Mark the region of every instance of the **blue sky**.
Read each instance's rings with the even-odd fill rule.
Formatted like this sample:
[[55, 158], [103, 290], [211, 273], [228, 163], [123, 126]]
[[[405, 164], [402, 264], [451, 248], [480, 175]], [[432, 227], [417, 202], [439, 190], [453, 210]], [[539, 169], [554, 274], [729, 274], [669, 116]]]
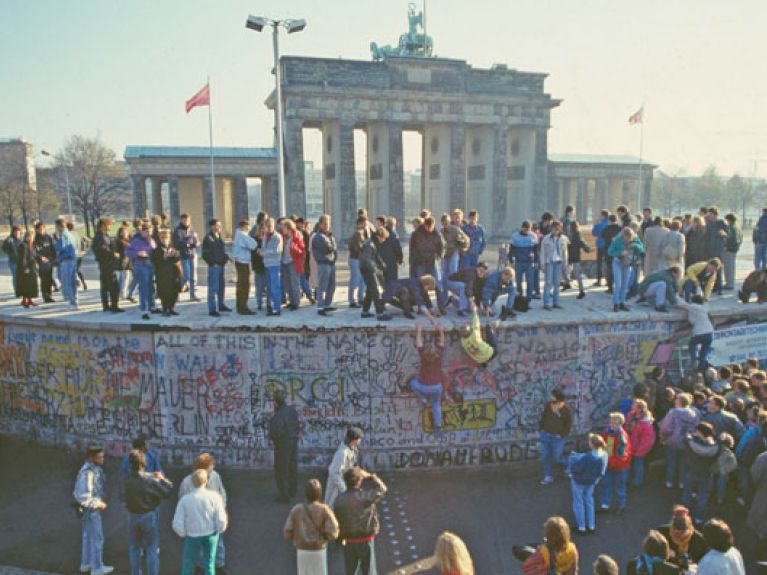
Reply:
[[[56, 150], [70, 134], [98, 135], [121, 155], [126, 144], [207, 145], [207, 115], [203, 108], [186, 115], [182, 104], [211, 77], [216, 145], [270, 146], [272, 118], [262, 103], [273, 86], [271, 37], [244, 29], [248, 13], [277, 17], [305, 17], [309, 24], [304, 32], [283, 38], [282, 53], [369, 60], [368, 43], [394, 43], [406, 27], [407, 2], [398, 0], [285, 0], [281, 2], [230, 0], [130, 0], [0, 0], [0, 137], [22, 135], [39, 149]], [[513, 68], [549, 73], [546, 90], [565, 101], [553, 114], [549, 150], [563, 152], [637, 154], [639, 127], [628, 127], [627, 117], [646, 101], [645, 157], [666, 169], [696, 172], [716, 163], [724, 173], [767, 174], [767, 34], [763, 32], [767, 3], [760, 0], [644, 0], [637, 2], [594, 0], [430, 0], [426, 17], [437, 55], [464, 59], [479, 68], [502, 62]], [[307, 157], [319, 156], [312, 137], [307, 137]]]

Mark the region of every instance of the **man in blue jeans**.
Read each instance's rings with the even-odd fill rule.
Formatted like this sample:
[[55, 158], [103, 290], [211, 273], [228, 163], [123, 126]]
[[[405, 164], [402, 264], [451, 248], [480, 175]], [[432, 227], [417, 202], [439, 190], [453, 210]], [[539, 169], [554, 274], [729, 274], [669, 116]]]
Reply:
[[72, 310], [78, 309], [77, 286], [77, 260], [75, 240], [66, 227], [66, 221], [62, 218], [58, 218], [55, 223], [57, 234], [57, 238], [54, 246], [56, 253], [56, 258], [59, 264], [61, 287], [62, 294], [69, 303]]
[[168, 498], [174, 485], [159, 471], [152, 473], [146, 472], [146, 457], [143, 451], [134, 448], [128, 456], [130, 471], [123, 484], [123, 500], [129, 513], [129, 526], [131, 575], [142, 575], [142, 554], [145, 559], [147, 575], [159, 575], [159, 529], [157, 509], [163, 499]]
[[535, 285], [534, 278], [534, 269], [536, 256], [535, 252], [538, 245], [538, 241], [537, 237], [531, 230], [531, 222], [527, 220], [522, 222], [520, 230], [512, 234], [510, 245], [509, 261], [514, 265], [516, 272], [517, 292], [522, 294], [522, 283], [524, 277], [525, 285], [525, 296], [529, 303], [533, 298], [533, 293]]
[[210, 230], [203, 241], [202, 250], [202, 257], [208, 265], [208, 293], [207, 298], [209, 315], [213, 317], [219, 317], [221, 312], [231, 312], [231, 308], [227, 307], [224, 300], [225, 294], [225, 266], [230, 259], [226, 253], [223, 239], [221, 235], [222, 225], [219, 219], [210, 219], [209, 224]]
[[90, 446], [87, 452], [87, 459], [78, 474], [73, 495], [83, 512], [82, 519], [83, 532], [82, 537], [82, 551], [80, 571], [84, 573], [89, 571], [93, 575], [105, 575], [114, 571], [113, 567], [103, 565], [103, 552], [104, 538], [101, 517], [101, 512], [108, 506], [104, 500], [106, 475], [103, 470], [104, 458], [103, 448], [96, 446]]
[[196, 297], [194, 268], [196, 251], [198, 244], [198, 237], [196, 231], [192, 228], [190, 214], [182, 213], [180, 223], [176, 228], [173, 235], [173, 240], [174, 246], [179, 253], [180, 261], [183, 270], [182, 291], [188, 286], [190, 297], [190, 301], [201, 301]]
[[551, 484], [554, 480], [553, 463], [558, 463], [562, 465], [567, 465], [563, 457], [564, 439], [569, 433], [572, 423], [572, 412], [565, 402], [565, 395], [562, 389], [555, 387], [545, 405], [540, 420], [540, 435], [541, 453], [544, 469], [544, 477], [539, 484], [544, 485]]
[[417, 327], [415, 344], [420, 357], [420, 366], [418, 376], [410, 380], [410, 387], [424, 405], [431, 405], [432, 411], [432, 429], [441, 430], [442, 424], [441, 400], [445, 378], [442, 368], [442, 363], [445, 347], [445, 338], [444, 327], [441, 323], [437, 325], [439, 340], [432, 345], [424, 346], [423, 337], [423, 326], [418, 322]]

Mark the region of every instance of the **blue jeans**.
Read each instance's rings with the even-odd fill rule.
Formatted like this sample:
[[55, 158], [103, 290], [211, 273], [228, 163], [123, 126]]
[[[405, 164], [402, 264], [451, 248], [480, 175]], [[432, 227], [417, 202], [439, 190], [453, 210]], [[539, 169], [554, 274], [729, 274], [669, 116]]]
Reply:
[[532, 262], [515, 262], [516, 284], [517, 284], [516, 289], [521, 294], [523, 293], [522, 286], [523, 276], [525, 279], [526, 288], [524, 293], [529, 303], [534, 292], [534, 278], [535, 274], [534, 265]]
[[459, 259], [459, 269], [463, 269], [467, 268], [476, 267], [478, 264], [480, 255], [476, 254], [466, 253], [468, 254], [461, 255]]
[[665, 282], [661, 281], [657, 281], [650, 284], [645, 291], [644, 296], [648, 301], [654, 300], [654, 304], [656, 307], [665, 306], [667, 303], [666, 297], [667, 287]]
[[266, 272], [266, 283], [268, 295], [267, 298], [267, 307], [271, 307], [272, 312], [278, 312], [281, 310], [282, 300], [282, 289], [280, 275], [280, 266], [269, 266], [265, 268]]
[[460, 259], [460, 254], [457, 252], [448, 257], [444, 257], [442, 261], [442, 278], [446, 281], [449, 276], [458, 271], [458, 266]]
[[186, 537], [184, 541], [183, 558], [182, 575], [192, 575], [201, 552], [203, 557], [203, 561], [202, 568], [205, 575], [215, 575], [215, 568], [216, 550], [219, 537], [218, 532], [207, 536], [195, 537]]
[[158, 553], [159, 543], [158, 520], [156, 511], [152, 511], [144, 514], [129, 514], [129, 528], [130, 548], [129, 553], [131, 569], [131, 575], [142, 575], [142, 551], [146, 561], [146, 569], [147, 575], [159, 575], [159, 558]]
[[533, 264], [533, 295], [540, 295], [540, 265], [537, 264]]
[[713, 488], [713, 476], [710, 474], [701, 475], [688, 471], [685, 477], [684, 489], [682, 495], [682, 504], [690, 508], [690, 503], [692, 492], [697, 494], [694, 508], [691, 509], [693, 518], [698, 521], [703, 521], [705, 518], [706, 505]]
[[9, 266], [12, 276], [12, 282], [14, 293], [17, 291], [17, 263], [9, 260]]
[[560, 284], [562, 273], [562, 262], [557, 263], [550, 263], [545, 266], [545, 279], [543, 299], [544, 306], [550, 306], [552, 297], [551, 292], [553, 288], [553, 305], [559, 305], [560, 289]]
[[61, 284], [61, 291], [64, 299], [73, 305], [77, 305], [77, 289], [76, 285], [77, 279], [77, 263], [76, 259], [62, 260], [59, 265], [59, 272]]
[[299, 280], [302, 292], [307, 298], [312, 299], [314, 298], [307, 273], [304, 273], [299, 276]]
[[644, 479], [645, 465], [645, 456], [640, 457], [634, 456], [632, 458], [631, 466], [633, 477], [633, 483], [635, 487], [640, 487], [643, 483]]
[[190, 258], [180, 260], [183, 272], [183, 276], [181, 285], [182, 289], [188, 282], [189, 286], [189, 290], [190, 298], [196, 297], [195, 284], [195, 279], [193, 273], [194, 260], [190, 257]]
[[609, 508], [612, 499], [613, 485], [615, 488], [617, 503], [617, 508], [621, 509], [625, 508], [626, 502], [626, 490], [629, 471], [630, 470], [626, 469], [621, 471], [615, 471], [607, 470], [603, 479], [600, 496], [601, 506], [604, 509]]
[[410, 382], [410, 389], [416, 394], [420, 401], [425, 402], [430, 402], [432, 407], [433, 423], [434, 428], [442, 428], [441, 400], [443, 389], [442, 384], [428, 385], [422, 384], [415, 376]]
[[261, 310], [263, 306], [264, 295], [266, 295], [268, 299], [267, 286], [267, 273], [254, 272], [255, 288], [255, 297], [257, 304], [257, 309]]
[[298, 306], [301, 298], [300, 286], [298, 276], [292, 261], [286, 265], [285, 263], [281, 264], [281, 280], [285, 290], [288, 295], [290, 306]]
[[767, 243], [754, 243], [754, 265], [755, 269], [762, 269], [767, 268]]
[[318, 264], [318, 290], [317, 299], [319, 308], [324, 309], [332, 306], [333, 299], [336, 285], [336, 268], [334, 264]]
[[576, 520], [578, 530], [591, 529], [595, 529], [594, 484], [588, 485], [582, 485], [577, 483], [571, 479], [573, 512]]
[[612, 262], [613, 284], [612, 302], [614, 305], [625, 304], [628, 290], [631, 280], [632, 270], [631, 266], [622, 266], [620, 263], [619, 258], [615, 257]]
[[[348, 288], [348, 301], [350, 305], [355, 302], [361, 304], [364, 298], [365, 292], [365, 285], [360, 270], [360, 263], [358, 259], [349, 258], [350, 278]], [[356, 293], [356, 301], [355, 298], [355, 291]]]
[[553, 471], [552, 464], [556, 462], [563, 465], [567, 462], [563, 459], [564, 438], [558, 435], [549, 433], [541, 430], [540, 437], [541, 456], [544, 468], [544, 478], [553, 479]]
[[688, 350], [691, 363], [694, 367], [697, 361], [697, 369], [701, 371], [705, 370], [708, 364], [707, 359], [711, 351], [711, 347], [713, 339], [713, 333], [707, 333], [694, 336], [689, 339]]
[[685, 475], [684, 450], [675, 448], [669, 445], [665, 446], [666, 470], [666, 483], [673, 486], [675, 477], [675, 475], [678, 479], [680, 488], [683, 484]]
[[718, 501], [723, 501], [725, 497], [728, 483], [728, 474], [716, 474], [713, 478], [714, 483], [716, 488], [716, 496]]
[[208, 268], [208, 288], [207, 301], [209, 314], [225, 307], [224, 296], [225, 290], [224, 265], [210, 265]]
[[141, 265], [134, 268], [134, 274], [137, 280], [139, 292], [139, 309], [143, 312], [147, 312], [153, 309], [153, 296], [154, 270], [150, 267]]
[[506, 305], [510, 310], [513, 307], [516, 291], [513, 284], [509, 283], [507, 286], [503, 287], [498, 291], [493, 293], [490, 299], [490, 307], [492, 308], [499, 297], [505, 293], [507, 294]]
[[103, 547], [104, 541], [102, 525], [101, 512], [97, 511], [87, 510], [82, 518], [82, 547], [81, 566], [90, 566], [92, 571], [99, 571], [103, 566]]
[[458, 296], [459, 300], [459, 309], [465, 311], [469, 311], [469, 300], [466, 294], [466, 284], [463, 282], [452, 281], [446, 279], [445, 284], [448, 291], [453, 292]]

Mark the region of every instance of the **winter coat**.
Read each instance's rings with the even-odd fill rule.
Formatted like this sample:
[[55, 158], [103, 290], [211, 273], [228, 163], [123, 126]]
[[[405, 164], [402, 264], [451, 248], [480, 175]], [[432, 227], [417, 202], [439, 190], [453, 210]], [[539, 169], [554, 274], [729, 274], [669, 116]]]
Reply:
[[436, 260], [441, 258], [444, 247], [442, 236], [438, 231], [427, 232], [422, 225], [410, 236], [410, 254], [413, 266], [422, 266], [426, 267], [433, 266]]
[[470, 239], [460, 227], [450, 224], [449, 226], [442, 228], [441, 233], [444, 242], [445, 250], [445, 257], [447, 258], [451, 257], [454, 253], [465, 254], [470, 248]]
[[469, 239], [470, 243], [467, 254], [479, 256], [484, 252], [486, 246], [485, 231], [482, 225], [473, 226], [467, 223], [462, 226], [462, 229]]
[[693, 473], [698, 476], [706, 476], [712, 474], [711, 467], [716, 461], [721, 449], [720, 445], [712, 438], [702, 438], [695, 435], [687, 435], [685, 439], [685, 465], [688, 472]]
[[[126, 254], [131, 260], [133, 269], [146, 268], [151, 268], [152, 266], [151, 256], [156, 246], [154, 240], [150, 238], [146, 239], [140, 234], [136, 234], [126, 249]], [[148, 254], [144, 257], [138, 255], [142, 251]]]
[[189, 259], [194, 255], [198, 244], [198, 238], [196, 233], [191, 226], [185, 227], [180, 223], [175, 229], [173, 235], [173, 246], [178, 252], [180, 259], [184, 260]]
[[755, 489], [754, 495], [748, 515], [747, 520], [748, 526], [762, 539], [767, 538], [767, 453], [763, 453], [756, 458], [750, 469], [751, 477]]
[[608, 249], [608, 255], [613, 258], [619, 258], [621, 267], [627, 267], [634, 264], [638, 256], [644, 253], [644, 247], [640, 239], [636, 236], [630, 241], [629, 245], [625, 245], [622, 235], [617, 235], [612, 241]]
[[17, 254], [17, 278], [16, 293], [17, 297], [37, 298], [39, 294], [38, 283], [38, 268], [33, 246], [31, 249], [27, 242], [21, 242], [18, 247]]
[[730, 412], [723, 409], [715, 413], [709, 413], [703, 416], [702, 421], [712, 424], [714, 428], [716, 436], [719, 437], [721, 433], [729, 433], [734, 439], [737, 442], [744, 432], [745, 428], [737, 416]]
[[359, 256], [360, 270], [363, 273], [375, 273], [379, 271], [383, 272], [386, 269], [386, 265], [380, 256], [378, 249], [380, 245], [376, 240], [369, 238], [364, 242]]
[[303, 240], [303, 236], [296, 231], [292, 236], [289, 248], [290, 255], [292, 259], [294, 268], [296, 272], [300, 277], [304, 272], [306, 247]]
[[577, 263], [581, 261], [581, 249], [588, 252], [590, 248], [586, 242], [582, 238], [580, 232], [569, 234], [568, 255], [568, 263]]
[[622, 471], [630, 468], [632, 453], [632, 447], [630, 438], [626, 432], [622, 427], [615, 431], [608, 427], [606, 431], [601, 434], [606, 444], [606, 451], [608, 455], [608, 465], [607, 469], [610, 471]]
[[337, 449], [332, 460], [328, 470], [328, 480], [327, 487], [325, 491], [325, 503], [332, 508], [338, 495], [346, 491], [346, 486], [343, 479], [344, 472], [358, 464], [358, 453], [356, 448], [351, 448], [343, 441]]
[[202, 257], [208, 266], [223, 266], [230, 260], [226, 253], [224, 239], [219, 235], [218, 237], [213, 235], [213, 233], [208, 233], [203, 240], [202, 249]]
[[[703, 278], [707, 265], [707, 261], [702, 261], [692, 265], [688, 265], [687, 269], [685, 273], [684, 283], [689, 280], [698, 285], [702, 288], [704, 300], [708, 300], [715, 286], [717, 273], [716, 272], [712, 273], [708, 278]], [[705, 283], [704, 285], [700, 285], [702, 279], [704, 279]]]
[[555, 263], [561, 263], [564, 268], [568, 263], [568, 247], [569, 240], [565, 235], [555, 236], [549, 234], [544, 237], [541, 242], [541, 264], [544, 266], [555, 262], [555, 258], [559, 258], [559, 262]]
[[106, 272], [112, 271], [118, 269], [121, 263], [119, 258], [115, 258], [114, 254], [118, 251], [116, 238], [111, 237], [109, 234], [99, 229], [95, 234], [92, 245], [92, 250], [100, 268]]
[[689, 266], [702, 261], [706, 261], [707, 257], [706, 252], [706, 243], [705, 239], [706, 233], [705, 228], [700, 227], [698, 228], [691, 228], [686, 235], [686, 243], [685, 264]]
[[592, 226], [592, 234], [596, 239], [596, 245], [598, 249], [604, 249], [606, 246], [605, 242], [601, 235], [604, 229], [608, 226], [609, 222], [607, 218], [603, 218]]
[[686, 241], [685, 237], [681, 232], [672, 230], [663, 236], [663, 240], [660, 247], [661, 253], [662, 267], [666, 267], [679, 266], [683, 271], [685, 264], [685, 257]]
[[644, 273], [648, 275], [666, 266], [662, 253], [663, 246], [665, 238], [671, 231], [663, 226], [655, 225], [647, 228], [644, 234], [643, 239], [645, 250]]
[[512, 234], [510, 242], [510, 247], [509, 260], [518, 263], [531, 263], [535, 261], [535, 252], [538, 245], [538, 237], [531, 231], [526, 234], [522, 234], [519, 230]]
[[270, 235], [265, 233], [262, 240], [262, 252], [263, 264], [266, 268], [278, 266], [279, 267], [283, 249], [283, 239], [281, 234], [275, 232]]
[[179, 294], [181, 287], [181, 278], [180, 259], [179, 252], [173, 247], [160, 244], [152, 253], [151, 259], [155, 269], [158, 296], [163, 300], [169, 300]]
[[2, 249], [8, 257], [10, 263], [17, 263], [18, 249], [23, 240], [19, 239], [15, 239], [13, 235], [9, 235], [4, 241], [2, 245]]
[[662, 443], [666, 446], [681, 450], [685, 447], [684, 439], [688, 434], [692, 432], [699, 421], [699, 415], [691, 407], [683, 408], [674, 407], [666, 415], [660, 425], [660, 438]]
[[644, 297], [646, 290], [654, 283], [661, 281], [666, 284], [666, 301], [672, 304], [676, 302], [679, 286], [676, 280], [667, 269], [662, 269], [646, 276], [639, 285], [639, 296]]
[[637, 413], [632, 410], [627, 419], [626, 428], [629, 432], [633, 455], [636, 457], [644, 457], [650, 452], [656, 441], [656, 434], [654, 426], [654, 419], [650, 417], [639, 419]]
[[741, 228], [736, 224], [728, 226], [728, 235], [725, 241], [725, 251], [732, 253], [737, 253], [739, 250], [743, 240], [743, 233]]
[[318, 265], [327, 264], [335, 265], [337, 257], [336, 241], [334, 237], [331, 233], [326, 233], [318, 230], [313, 236], [311, 248], [312, 254]]
[[618, 236], [621, 232], [623, 228], [617, 223], [609, 223], [601, 232], [600, 236], [604, 243], [604, 248], [609, 248], [614, 238]]
[[[56, 256], [53, 239], [49, 234], [39, 235], [41, 234], [35, 234], [33, 244], [39, 269], [51, 269], [55, 263]], [[47, 258], [46, 262], [41, 261], [43, 257]]]
[[[729, 230], [729, 226], [722, 220], [717, 220], [714, 222], [707, 221], [705, 237], [706, 253], [706, 258], [722, 257], [725, 250], [725, 244]], [[719, 233], [723, 231], [727, 233], [724, 237]]]
[[583, 453], [574, 453], [570, 455], [569, 460], [568, 467], [571, 477], [576, 484], [587, 486], [594, 485], [603, 477], [607, 467], [608, 456], [604, 451], [600, 451], [597, 455], [594, 451], [590, 451]]
[[757, 223], [754, 227], [752, 233], [752, 240], [755, 244], [758, 243], [767, 243], [767, 210], [763, 210], [763, 212], [759, 219]]

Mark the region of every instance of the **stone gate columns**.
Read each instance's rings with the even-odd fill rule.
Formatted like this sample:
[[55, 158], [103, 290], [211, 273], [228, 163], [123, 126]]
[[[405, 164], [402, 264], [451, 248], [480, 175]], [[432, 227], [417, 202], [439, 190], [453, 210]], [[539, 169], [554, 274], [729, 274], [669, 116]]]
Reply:
[[471, 126], [466, 128], [465, 135], [466, 190], [464, 206], [453, 206], [463, 209], [466, 213], [474, 209], [478, 210], [486, 232], [491, 237], [495, 232], [493, 213], [494, 186], [494, 151], [496, 134], [494, 129], [489, 126]]
[[465, 210], [466, 206], [466, 168], [465, 145], [465, 134], [466, 132], [464, 124], [452, 124], [450, 131], [451, 136], [450, 145], [450, 162], [449, 166], [450, 170], [450, 191], [449, 193], [450, 201], [449, 212], [453, 209], [458, 208]]
[[[285, 185], [287, 215], [297, 214], [306, 216], [306, 200], [303, 143], [303, 121], [295, 118], [287, 118], [284, 123], [285, 166], [286, 186]], [[278, 209], [269, 209], [270, 216], [278, 214]], [[275, 197], [278, 193], [276, 189], [277, 183], [275, 180]]]
[[612, 212], [623, 202], [623, 181], [619, 179], [611, 178], [608, 181], [608, 204], [606, 207]]
[[[576, 218], [580, 221], [587, 221], [585, 220], [587, 209], [587, 201], [586, 203], [588, 180], [584, 178], [578, 178], [576, 181], [576, 202], [575, 200]], [[569, 234], [569, 229], [565, 231]]]
[[261, 189], [262, 209], [266, 211], [271, 217], [275, 217], [278, 213], [279, 209], [278, 202], [278, 177], [261, 177]]
[[145, 217], [147, 209], [146, 184], [144, 176], [131, 176], [134, 200], [134, 216], [138, 218], [141, 217]]
[[247, 181], [245, 176], [236, 176], [234, 179], [234, 196], [233, 217], [235, 227], [241, 220], [248, 219], [249, 214], [248, 197]]
[[423, 199], [424, 207], [432, 211], [438, 218], [444, 212], [449, 210], [452, 198], [450, 185], [451, 181], [450, 167], [451, 157], [451, 131], [449, 125], [437, 124], [428, 124], [424, 127], [423, 138], [424, 145], [423, 164]]
[[152, 203], [151, 210], [153, 215], [162, 214], [164, 210], [162, 199], [161, 186], [161, 179], [157, 177], [150, 177], [150, 181], [152, 197]]
[[509, 171], [508, 166], [508, 126], [503, 125], [494, 127], [494, 140], [492, 156], [492, 194], [491, 213], [482, 214], [485, 220], [492, 223], [492, 235], [497, 236], [502, 235], [508, 237], [515, 228], [515, 222], [509, 221], [505, 218], [506, 213]]
[[334, 230], [340, 236], [350, 233], [356, 220], [356, 185], [354, 165], [354, 153], [353, 124], [345, 122], [329, 121], [322, 123], [324, 168], [323, 184], [324, 198], [324, 210], [332, 216]]
[[[609, 180], [606, 178], [600, 178], [597, 182], [597, 205], [596, 210], [607, 209], [612, 211], [612, 207], [609, 203]], [[595, 219], [597, 216], [596, 211], [595, 213]]]
[[403, 147], [402, 136], [403, 126], [399, 123], [390, 123], [388, 126], [388, 145], [389, 155], [388, 168], [389, 202], [388, 211], [383, 211], [378, 213], [388, 214], [397, 218], [397, 232], [402, 235], [405, 230], [404, 223], [404, 181], [403, 158]]
[[367, 197], [365, 202], [370, 218], [380, 214], [392, 215], [397, 218], [399, 228], [403, 231], [404, 205], [404, 186], [402, 134], [402, 124], [396, 123], [371, 122], [366, 125], [367, 139]]
[[171, 221], [174, 226], [177, 225], [180, 219], [180, 204], [179, 200], [178, 177], [174, 176], [170, 176], [168, 179], [168, 185], [170, 209]]

